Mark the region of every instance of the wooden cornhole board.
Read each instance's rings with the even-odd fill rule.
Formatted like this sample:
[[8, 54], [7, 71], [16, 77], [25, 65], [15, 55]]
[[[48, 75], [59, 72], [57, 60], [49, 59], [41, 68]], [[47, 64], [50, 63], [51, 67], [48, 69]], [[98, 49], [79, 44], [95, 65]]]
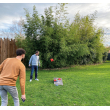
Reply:
[[55, 78], [53, 79], [55, 80], [56, 79], [58, 81], [56, 82], [54, 81], [54, 83], [56, 85], [63, 85], [62, 78], [60, 78], [62, 80], [58, 80], [58, 78]]

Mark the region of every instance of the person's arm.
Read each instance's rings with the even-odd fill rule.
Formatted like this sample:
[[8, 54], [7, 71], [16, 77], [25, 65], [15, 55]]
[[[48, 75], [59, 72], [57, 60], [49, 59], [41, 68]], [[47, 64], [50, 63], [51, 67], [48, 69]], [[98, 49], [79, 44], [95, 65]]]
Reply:
[[3, 61], [0, 66], [0, 74], [1, 74], [4, 64], [7, 59]]
[[38, 61], [40, 67], [40, 59], [38, 57]]
[[2, 64], [0, 66], [0, 75], [3, 68], [4, 62], [2, 62]]
[[29, 61], [29, 67], [31, 65], [32, 57], [32, 55]]
[[26, 99], [25, 96], [25, 86], [26, 74], [25, 66], [22, 66], [20, 69], [20, 73], [19, 77], [21, 90], [22, 97], [21, 98], [25, 100]]

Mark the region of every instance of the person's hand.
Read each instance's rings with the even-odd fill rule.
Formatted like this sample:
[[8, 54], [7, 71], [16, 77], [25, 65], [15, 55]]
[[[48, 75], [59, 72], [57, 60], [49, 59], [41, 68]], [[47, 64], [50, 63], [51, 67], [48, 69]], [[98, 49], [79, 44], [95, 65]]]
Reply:
[[40, 67], [40, 64], [39, 65]]
[[30, 63], [29, 66], [30, 68]]
[[21, 97], [24, 101], [26, 99], [25, 95], [22, 95]]

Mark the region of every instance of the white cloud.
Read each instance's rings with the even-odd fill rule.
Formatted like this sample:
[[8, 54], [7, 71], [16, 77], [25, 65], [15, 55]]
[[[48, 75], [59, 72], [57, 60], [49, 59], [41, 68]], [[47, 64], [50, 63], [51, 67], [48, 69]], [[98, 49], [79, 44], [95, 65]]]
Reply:
[[102, 27], [106, 32], [106, 28], [108, 28], [108, 32], [110, 33], [110, 27], [109, 23], [110, 17], [110, 3], [83, 3], [85, 4], [79, 3], [81, 4], [68, 4], [68, 10], [69, 14], [68, 17], [72, 19], [70, 20], [73, 21], [74, 17], [74, 16], [78, 11], [80, 15], [83, 16], [89, 15], [95, 13], [93, 12], [97, 11], [96, 17], [94, 22], [94, 26], [95, 25], [98, 27]]
[[[49, 2], [54, 3], [68, 3], [66, 2], [71, 3], [107, 3], [110, 1], [106, 0], [99, 0], [101, 1], [97, 0], [91, 0], [93, 1], [82, 0], [84, 1], [80, 0], [76, 0], [78, 1], [74, 0], [67, 0], [69, 1], [65, 0], [54, 0], [56, 1], [45, 0], [47, 1], [43, 0], [38, 1], [34, 0], [29, 1], [25, 0], [18, 0], [20, 1], [17, 0], [15, 1], [14, 2], [15, 3], [51, 3]], [[13, 3], [13, 1], [13, 0], [8, 1], [10, 0], [2, 0], [4, 1], [0, 1], [2, 3], [8, 3], [6, 2], [10, 3]]]
[[19, 17], [13, 16], [5, 16], [3, 20], [3, 18], [1, 19], [0, 20], [0, 29], [2, 30], [3, 29], [7, 29], [12, 25], [12, 21], [19, 21], [20, 19], [20, 15]]
[[[102, 27], [107, 33], [110, 33], [110, 27], [109, 23], [110, 17], [110, 3], [97, 3], [93, 2], [95, 3], [73, 3], [67, 4], [67, 10], [69, 14], [67, 15], [71, 22], [72, 20], [73, 22], [75, 14], [79, 11], [79, 14], [82, 16], [93, 14], [95, 11], [96, 9], [97, 11], [97, 15], [94, 24], [98, 26], [98, 27]], [[56, 6], [56, 5], [55, 1], [54, 3], [39, 3], [39, 4], [31, 1], [31, 3], [18, 3], [14, 4], [10, 3], [11, 4], [5, 3], [7, 4], [1, 4], [0, 2], [0, 29], [7, 29], [10, 25], [11, 27], [12, 21], [17, 20], [19, 20], [22, 15], [23, 20], [25, 17], [25, 12], [23, 8], [24, 8], [28, 9], [31, 14], [33, 13], [33, 6], [35, 5], [38, 12], [38, 14], [44, 14], [44, 9], [47, 7], [52, 6]], [[108, 28], [108, 30], [105, 29]]]

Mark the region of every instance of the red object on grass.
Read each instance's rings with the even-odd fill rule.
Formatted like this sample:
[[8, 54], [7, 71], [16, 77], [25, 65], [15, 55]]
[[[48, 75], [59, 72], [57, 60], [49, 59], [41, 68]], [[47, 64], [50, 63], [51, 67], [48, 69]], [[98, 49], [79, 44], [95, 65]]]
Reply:
[[52, 63], [54, 61], [52, 57], [50, 60]]
[[58, 78], [58, 80], [61, 80], [61, 78]]

